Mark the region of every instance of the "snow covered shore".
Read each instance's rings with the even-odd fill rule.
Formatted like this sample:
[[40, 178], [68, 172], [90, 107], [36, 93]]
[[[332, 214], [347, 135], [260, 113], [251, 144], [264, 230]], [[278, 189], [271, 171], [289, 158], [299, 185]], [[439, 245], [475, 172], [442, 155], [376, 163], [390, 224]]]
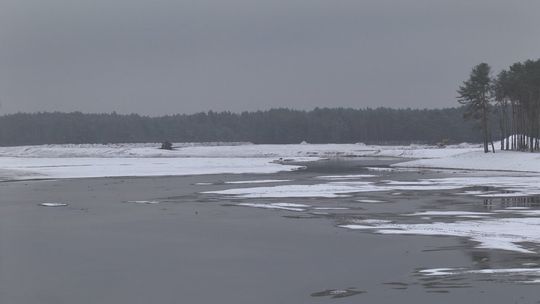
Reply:
[[56, 145], [0, 147], [0, 180], [13, 179], [134, 176], [181, 175], [230, 173], [269, 173], [299, 169], [300, 167], [275, 162], [281, 160], [309, 161], [324, 158], [355, 157], [387, 157], [412, 159], [395, 165], [396, 167], [419, 168], [444, 168], [453, 169], [540, 172], [540, 154], [510, 152], [500, 152], [493, 154], [484, 154], [479, 145], [460, 144], [443, 148], [424, 145], [396, 146], [379, 146], [359, 144], [305, 144], [283, 145], [223, 144], [215, 145], [183, 144], [174, 144], [178, 148], [172, 151], [156, 149], [160, 144], [67, 145]]
[[470, 151], [465, 153], [456, 154], [438, 158], [422, 159], [404, 162], [395, 165], [396, 167], [419, 168], [437, 168], [454, 169], [477, 170], [506, 171], [531, 172], [540, 172], [540, 154], [534, 153], [507, 151], [496, 151], [496, 153], [484, 153], [481, 151]]
[[247, 157], [258, 158], [263, 157], [276, 158], [309, 157], [329, 158], [338, 157], [389, 157], [422, 158], [445, 157], [466, 152], [480, 150], [480, 146], [466, 144], [450, 146], [443, 148], [425, 145], [395, 146], [382, 146], [358, 144], [288, 144], [280, 145], [276, 144], [270, 145], [240, 144], [227, 145], [222, 143], [218, 145], [214, 144], [202, 145], [181, 143], [173, 144], [178, 149], [172, 150], [166, 150], [156, 149], [161, 145], [157, 143], [148, 143], [144, 144], [122, 144], [100, 145], [94, 144], [72, 145], [44, 145], [32, 146], [0, 147], [0, 157], [42, 157], [55, 158], [90, 157], [103, 158], [133, 157], [138, 158], [155, 157], [159, 158], [192, 157], [219, 157], [230, 158]]
[[98, 158], [35, 158], [0, 157], [0, 180], [20, 180], [54, 178], [85, 178], [108, 177], [143, 176], [176, 176], [229, 173], [233, 174], [248, 173], [273, 173], [281, 171], [289, 171], [301, 168], [301, 166], [277, 164], [270, 158], [148, 158], [106, 158], [102, 157]]

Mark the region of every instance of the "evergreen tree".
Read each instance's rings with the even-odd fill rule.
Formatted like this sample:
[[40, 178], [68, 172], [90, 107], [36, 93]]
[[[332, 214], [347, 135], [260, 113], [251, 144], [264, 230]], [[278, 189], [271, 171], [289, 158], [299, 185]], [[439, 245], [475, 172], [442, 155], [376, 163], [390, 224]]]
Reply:
[[483, 136], [484, 151], [485, 153], [489, 152], [488, 143], [491, 143], [493, 152], [495, 152], [490, 132], [489, 123], [490, 103], [491, 89], [490, 66], [486, 63], [481, 63], [473, 68], [471, 72], [468, 80], [464, 81], [462, 86], [459, 87], [458, 92], [458, 101], [462, 104], [466, 105], [467, 111], [465, 114], [467, 118], [471, 118], [479, 121]]

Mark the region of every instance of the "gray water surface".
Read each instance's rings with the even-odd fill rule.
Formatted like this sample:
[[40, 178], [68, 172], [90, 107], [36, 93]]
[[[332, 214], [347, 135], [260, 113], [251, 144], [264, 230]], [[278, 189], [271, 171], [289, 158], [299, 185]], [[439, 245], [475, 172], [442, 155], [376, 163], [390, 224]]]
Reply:
[[[487, 200], [477, 197], [452, 195], [458, 190], [361, 193], [342, 198], [254, 199], [249, 202], [281, 202], [350, 208], [346, 210], [325, 210], [298, 212], [236, 206], [246, 200], [206, 194], [200, 192], [254, 186], [223, 183], [236, 180], [289, 179], [288, 183], [317, 183], [316, 176], [328, 174], [367, 174], [363, 166], [388, 165], [392, 161], [319, 162], [302, 171], [255, 175], [219, 175], [172, 177], [88, 179], [0, 183], [0, 303], [308, 303], [539, 303], [538, 285], [521, 283], [511, 278], [482, 276], [427, 277], [419, 273], [420, 269], [446, 267], [486, 268], [511, 267], [525, 263], [540, 262], [540, 256], [499, 250], [479, 249], [467, 239], [456, 237], [383, 235], [344, 229], [338, 226], [353, 219], [394, 219], [402, 214], [425, 210], [454, 210], [483, 211], [512, 201]], [[384, 172], [377, 178], [400, 180], [452, 176], [461, 173], [431, 172]], [[64, 207], [46, 208], [38, 205], [44, 202], [66, 203]], [[384, 201], [382, 203], [359, 203], [360, 198]], [[535, 205], [535, 198], [529, 198], [529, 203], [516, 200], [517, 204]]]

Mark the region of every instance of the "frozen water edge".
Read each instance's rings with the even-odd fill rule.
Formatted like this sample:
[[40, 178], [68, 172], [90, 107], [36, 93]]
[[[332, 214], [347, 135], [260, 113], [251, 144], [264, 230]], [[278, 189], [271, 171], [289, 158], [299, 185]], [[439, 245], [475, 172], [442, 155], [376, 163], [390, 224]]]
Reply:
[[130, 201], [126, 201], [126, 203], [143, 204], [158, 204], [161, 202], [157, 201], [140, 200], [134, 200]]
[[[409, 181], [402, 181], [384, 180], [379, 182], [371, 181], [354, 181], [348, 180], [330, 181], [326, 183], [302, 185], [286, 185], [232, 189], [204, 192], [213, 194], [232, 195], [238, 198], [269, 198], [292, 197], [325, 197], [329, 198], [344, 197], [350, 196], [355, 193], [368, 192], [413, 191], [428, 191], [461, 189], [473, 187], [487, 187], [496, 188], [500, 191], [511, 191], [511, 197], [540, 195], [540, 184], [538, 183], [539, 175], [520, 176], [490, 175], [488, 176], [454, 177], [450, 178], [425, 179]], [[467, 191], [462, 193], [482, 197], [485, 192], [479, 191]], [[362, 202], [371, 202], [365, 200]]]
[[[462, 169], [479, 170], [540, 171], [539, 156], [530, 154], [506, 152], [493, 155], [484, 155], [480, 150], [478, 145], [458, 145], [441, 149], [431, 146], [374, 146], [342, 144], [310, 145], [209, 145], [179, 144], [180, 149], [169, 151], [156, 149], [157, 144], [120, 144], [118, 145], [56, 145], [9, 147], [0, 147], [0, 180], [11, 180], [58, 178], [80, 178], [138, 176], [169, 176], [229, 173], [272, 173], [299, 169], [301, 166], [289, 165], [288, 159], [298, 162], [316, 161], [328, 157], [341, 157], [345, 156], [368, 157], [420, 158], [422, 160], [396, 164], [402, 168], [368, 168], [377, 171], [416, 171], [418, 167], [429, 168], [450, 167], [458, 167]], [[370, 177], [365, 175], [348, 175], [328, 176], [329, 180], [345, 180]], [[402, 185], [409, 188], [413, 185]], [[513, 194], [503, 194], [509, 197]], [[446, 189], [452, 187], [447, 184]]]
[[236, 205], [238, 206], [253, 207], [258, 208], [271, 209], [275, 209], [291, 211], [300, 212], [307, 210], [305, 209], [311, 207], [310, 205], [299, 204], [287, 203], [241, 203]]
[[356, 179], [369, 178], [375, 177], [378, 175], [364, 174], [356, 174], [352, 175], [332, 175], [322, 176], [318, 176], [315, 178], [326, 180], [352, 180]]
[[419, 212], [408, 214], [405, 215], [407, 216], [479, 216], [492, 215], [492, 213], [480, 212], [455, 211], [421, 211], [423, 212]]
[[523, 253], [537, 253], [531, 249], [527, 248], [519, 244], [526, 243], [540, 244], [540, 218], [534, 217], [532, 218], [493, 218], [477, 220], [471, 220], [452, 222], [439, 222], [416, 224], [384, 223], [370, 223], [370, 225], [359, 225], [355, 224], [341, 225], [342, 228], [353, 229], [369, 230], [379, 234], [412, 235], [451, 236], [464, 237], [479, 243], [478, 248], [497, 249], [512, 251]]
[[497, 151], [497, 153], [483, 153], [480, 151], [470, 151], [465, 153], [443, 156], [445, 157], [416, 160], [404, 162], [394, 165], [401, 168], [433, 168], [465, 170], [478, 170], [501, 171], [539, 172], [540, 172], [540, 156], [536, 153], [527, 153], [511, 151]]
[[54, 178], [86, 178], [109, 177], [144, 176], [172, 176], [195, 175], [228, 173], [232, 174], [253, 173], [265, 174], [297, 170], [303, 168], [302, 166], [275, 163], [273, 158], [30, 158], [0, 157], [0, 168], [12, 174], [2, 177], [6, 180], [20, 180]]
[[466, 275], [480, 275], [501, 276], [513, 282], [532, 284], [536, 284], [540, 283], [540, 268], [531, 267], [533, 268], [506, 268], [484, 269], [447, 268], [436, 268], [419, 270], [418, 273], [425, 276], [432, 277], [446, 277]]
[[249, 184], [266, 183], [275, 183], [288, 182], [292, 180], [284, 180], [286, 179], [278, 180], [269, 179], [267, 180], [253, 180], [235, 181], [228, 181], [224, 183], [227, 184]]

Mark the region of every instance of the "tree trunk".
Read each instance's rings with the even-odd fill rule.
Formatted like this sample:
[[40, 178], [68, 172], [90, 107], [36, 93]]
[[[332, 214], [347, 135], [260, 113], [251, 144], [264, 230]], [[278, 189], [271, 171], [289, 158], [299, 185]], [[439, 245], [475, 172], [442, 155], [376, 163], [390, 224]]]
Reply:
[[482, 111], [482, 124], [483, 134], [484, 148], [484, 152], [487, 153], [489, 152], [488, 142], [488, 138], [487, 119], [487, 112], [485, 108]]

